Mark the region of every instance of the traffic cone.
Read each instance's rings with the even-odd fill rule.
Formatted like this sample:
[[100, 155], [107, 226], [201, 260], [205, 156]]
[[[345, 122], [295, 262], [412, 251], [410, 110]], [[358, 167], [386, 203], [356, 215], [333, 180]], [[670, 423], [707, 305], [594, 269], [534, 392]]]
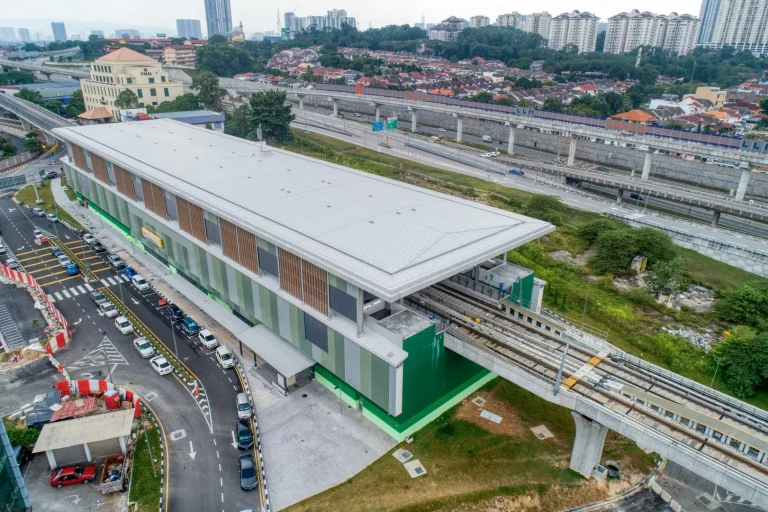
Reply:
[[198, 384], [196, 380], [195, 381], [195, 386], [193, 392], [194, 397], [198, 397], [200, 394], [200, 389]]

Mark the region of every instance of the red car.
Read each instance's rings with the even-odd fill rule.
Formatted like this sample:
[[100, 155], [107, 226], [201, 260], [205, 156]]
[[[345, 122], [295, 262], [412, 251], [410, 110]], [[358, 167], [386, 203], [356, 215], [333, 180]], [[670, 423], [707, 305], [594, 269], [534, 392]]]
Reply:
[[59, 468], [53, 471], [50, 478], [50, 484], [52, 487], [61, 488], [68, 485], [81, 484], [87, 484], [95, 478], [98, 466], [92, 465], [87, 466], [71, 466]]

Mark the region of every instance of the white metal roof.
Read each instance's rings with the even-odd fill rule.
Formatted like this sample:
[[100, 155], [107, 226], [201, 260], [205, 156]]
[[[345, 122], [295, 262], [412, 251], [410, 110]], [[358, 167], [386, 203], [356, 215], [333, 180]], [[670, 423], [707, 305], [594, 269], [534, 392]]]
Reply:
[[168, 119], [130, 123], [108, 124], [56, 129], [57, 135], [96, 153], [215, 213], [385, 299], [395, 300], [554, 230], [548, 223], [444, 194], [281, 150], [262, 148], [259, 144]]
[[240, 340], [250, 349], [266, 361], [286, 378], [293, 376], [310, 367], [314, 366], [315, 362], [290, 343], [284, 340], [278, 335], [262, 324], [260, 324], [237, 335]]
[[36, 453], [106, 440], [130, 435], [135, 412], [133, 408], [113, 412], [89, 416], [70, 420], [51, 423], [44, 425], [33, 450]]

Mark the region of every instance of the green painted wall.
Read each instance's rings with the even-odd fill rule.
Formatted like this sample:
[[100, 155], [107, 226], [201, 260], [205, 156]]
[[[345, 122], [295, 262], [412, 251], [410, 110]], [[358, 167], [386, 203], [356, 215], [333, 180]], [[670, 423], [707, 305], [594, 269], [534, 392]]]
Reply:
[[531, 273], [517, 282], [513, 283], [509, 299], [517, 304], [522, 296], [522, 303], [523, 307], [530, 308], [531, 304], [534, 281], [534, 275], [532, 271]]

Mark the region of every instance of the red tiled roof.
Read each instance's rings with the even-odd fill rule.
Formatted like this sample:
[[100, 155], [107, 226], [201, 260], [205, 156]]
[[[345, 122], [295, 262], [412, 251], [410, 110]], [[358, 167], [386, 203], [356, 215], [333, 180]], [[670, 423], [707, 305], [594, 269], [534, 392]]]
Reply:
[[655, 121], [655, 118], [651, 115], [641, 110], [634, 110], [627, 112], [613, 115], [610, 119], [615, 119], [633, 122], [650, 122]]
[[76, 399], [65, 402], [62, 404], [62, 408], [54, 412], [51, 418], [51, 422], [83, 416], [89, 413], [93, 410], [95, 403], [95, 397], [83, 397], [85, 398]]

